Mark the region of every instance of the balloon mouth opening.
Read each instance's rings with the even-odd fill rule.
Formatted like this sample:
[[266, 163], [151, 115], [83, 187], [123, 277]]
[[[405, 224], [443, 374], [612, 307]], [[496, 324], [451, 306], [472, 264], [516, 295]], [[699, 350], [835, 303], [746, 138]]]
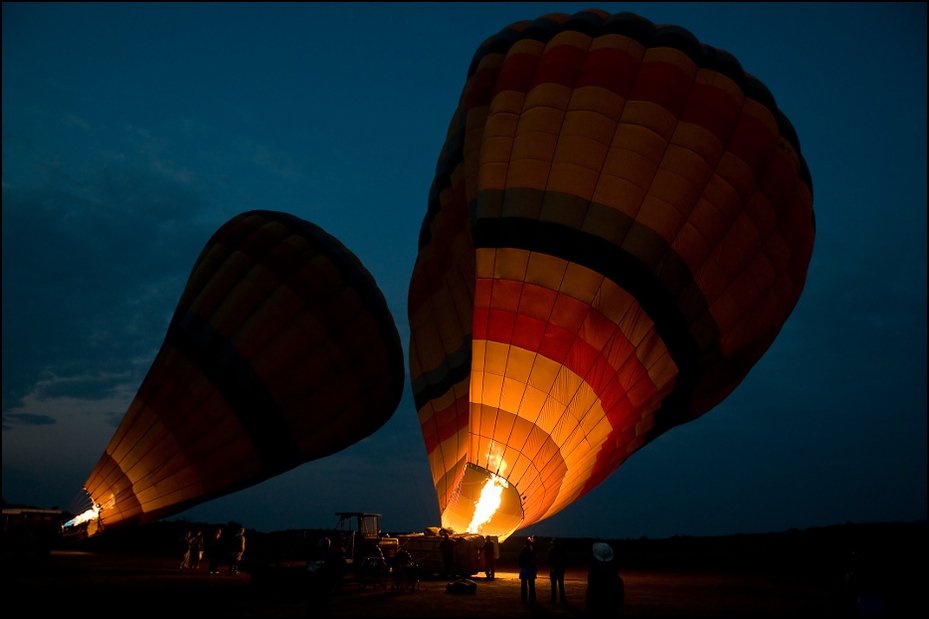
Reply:
[[457, 531], [497, 537], [501, 543], [518, 529], [524, 518], [521, 496], [515, 486], [502, 477], [482, 467], [468, 463], [457, 485], [452, 498], [442, 514], [442, 526]]

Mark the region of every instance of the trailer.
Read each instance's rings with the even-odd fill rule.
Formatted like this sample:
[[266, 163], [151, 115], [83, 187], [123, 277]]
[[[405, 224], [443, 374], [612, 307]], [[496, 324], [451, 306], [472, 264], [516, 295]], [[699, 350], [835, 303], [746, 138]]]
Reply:
[[[461, 534], [435, 528], [431, 528], [419, 534], [397, 535], [400, 548], [408, 552], [419, 568], [421, 574], [471, 576], [485, 570], [484, 547], [487, 540], [492, 541], [495, 558], [499, 558], [499, 543], [497, 537], [466, 533]], [[449, 565], [446, 569], [445, 560], [446, 549], [449, 554]]]
[[32, 554], [47, 556], [53, 547], [57, 546], [62, 541], [62, 523], [64, 519], [63, 511], [21, 507], [2, 508], [2, 545], [4, 554]]

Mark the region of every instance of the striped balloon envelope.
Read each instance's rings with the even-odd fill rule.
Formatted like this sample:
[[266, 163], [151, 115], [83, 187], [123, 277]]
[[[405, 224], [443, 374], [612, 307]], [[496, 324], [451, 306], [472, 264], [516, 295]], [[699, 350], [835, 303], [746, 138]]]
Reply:
[[173, 317], [163, 345], [109, 445], [85, 485], [104, 527], [149, 522], [257, 483], [307, 462], [338, 452], [376, 431], [390, 418], [399, 403], [405, 381], [403, 351], [394, 320], [372, 276], [349, 250], [319, 227], [286, 213], [253, 210], [231, 219], [214, 234], [198, 258]]
[[702, 44], [683, 27], [655, 25], [636, 15], [585, 11], [572, 16], [554, 14], [511, 25], [483, 43], [474, 56], [438, 162], [409, 291], [410, 371], [416, 404], [445, 527], [504, 536], [561, 511], [605, 479], [634, 452], [668, 429], [704, 414], [725, 398], [741, 381], [774, 340], [802, 293], [814, 242], [812, 182], [794, 130], [762, 83], [745, 72], [733, 55]]

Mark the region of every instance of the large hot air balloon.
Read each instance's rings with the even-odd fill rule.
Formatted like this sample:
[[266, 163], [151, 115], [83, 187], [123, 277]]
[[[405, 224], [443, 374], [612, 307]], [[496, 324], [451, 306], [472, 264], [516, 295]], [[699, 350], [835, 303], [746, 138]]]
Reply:
[[348, 249], [317, 226], [282, 212], [254, 211], [241, 214], [223, 225], [207, 244], [196, 263], [174, 315], [162, 347], [123, 420], [85, 486], [104, 526], [149, 522], [269, 478], [311, 460], [330, 455], [373, 433], [390, 418], [400, 400], [405, 379], [401, 342], [391, 314], [371, 275]]
[[409, 292], [410, 377], [445, 527], [503, 536], [557, 513], [599, 484], [635, 451], [669, 429], [704, 414], [725, 398], [769, 347], [798, 300], [805, 281], [814, 239], [811, 180], [795, 132], [766, 89], [728, 53], [700, 44], [690, 32], [675, 26], [657, 26], [636, 15], [584, 11], [573, 16], [554, 14], [508, 26], [477, 49], [438, 163]]

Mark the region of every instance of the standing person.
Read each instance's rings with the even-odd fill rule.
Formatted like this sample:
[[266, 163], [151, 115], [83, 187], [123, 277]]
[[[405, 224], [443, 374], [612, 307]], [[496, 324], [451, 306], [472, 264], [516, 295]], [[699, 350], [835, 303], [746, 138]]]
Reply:
[[495, 545], [493, 541], [490, 537], [486, 537], [484, 545], [482, 547], [484, 557], [485, 571], [485, 575], [487, 579], [495, 579]]
[[527, 592], [529, 602], [534, 604], [536, 599], [535, 590], [535, 583], [537, 568], [537, 560], [534, 548], [534, 538], [530, 537], [526, 539], [525, 545], [518, 558], [518, 566], [520, 567], [521, 597], [523, 603], [527, 603]]
[[235, 574], [239, 574], [239, 565], [245, 550], [245, 528], [240, 528], [231, 546], [231, 554], [230, 573]]
[[218, 574], [220, 558], [222, 553], [222, 549], [223, 541], [221, 540], [222, 528], [217, 528], [213, 537], [209, 542], [208, 551], [210, 559], [209, 564], [209, 574]]
[[334, 592], [338, 590], [342, 577], [340, 561], [340, 555], [331, 548], [331, 542], [327, 537], [323, 537], [318, 542], [316, 547], [308, 558], [307, 566], [309, 571], [307, 617], [325, 617], [329, 615], [331, 600]]
[[402, 591], [407, 588], [411, 591], [415, 591], [419, 580], [417, 565], [413, 562], [412, 557], [408, 551], [401, 547], [396, 553], [393, 571], [395, 579], [395, 585], [390, 589]]
[[186, 531], [180, 538], [178, 541], [178, 550], [181, 554], [179, 569], [187, 569], [190, 565], [190, 532]]
[[448, 577], [452, 577], [452, 565], [454, 557], [456, 544], [454, 540], [452, 540], [447, 532], [443, 532], [443, 540], [440, 545], [443, 558], [444, 576]]
[[199, 569], [204, 550], [204, 541], [202, 531], [198, 530], [191, 538], [190, 543], [190, 568], [197, 570]]
[[588, 585], [586, 593], [586, 604], [590, 616], [604, 617], [618, 615], [619, 606], [624, 602], [624, 585], [613, 564], [613, 551], [607, 543], [597, 542], [592, 547], [593, 558], [588, 576]]
[[564, 580], [567, 563], [566, 553], [559, 540], [552, 538], [551, 545], [548, 553], [547, 560], [550, 570], [551, 592], [550, 603], [556, 603], [556, 588], [560, 594], [560, 599], [562, 604], [566, 604], [566, 600]]

